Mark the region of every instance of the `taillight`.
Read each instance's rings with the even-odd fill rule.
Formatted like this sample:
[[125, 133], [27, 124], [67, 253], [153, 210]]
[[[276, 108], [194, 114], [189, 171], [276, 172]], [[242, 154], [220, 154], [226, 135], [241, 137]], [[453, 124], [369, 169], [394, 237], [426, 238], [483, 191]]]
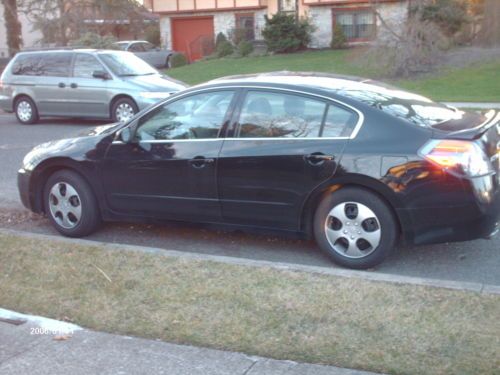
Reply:
[[492, 165], [486, 154], [478, 144], [474, 142], [461, 140], [431, 140], [422, 147], [419, 151], [420, 155], [448, 172], [461, 176], [470, 177], [476, 177], [491, 174], [494, 172]]

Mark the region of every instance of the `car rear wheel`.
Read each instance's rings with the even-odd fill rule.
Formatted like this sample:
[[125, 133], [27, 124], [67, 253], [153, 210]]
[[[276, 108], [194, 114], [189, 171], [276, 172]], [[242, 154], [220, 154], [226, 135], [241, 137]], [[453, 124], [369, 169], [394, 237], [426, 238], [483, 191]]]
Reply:
[[16, 116], [19, 122], [23, 124], [34, 124], [38, 121], [39, 117], [37, 108], [34, 102], [29, 97], [23, 96], [25, 97], [18, 98], [15, 103], [14, 108]]
[[322, 200], [316, 211], [314, 219], [314, 230], [315, 238], [319, 246], [338, 264], [349, 268], [364, 269], [373, 267], [379, 264], [388, 256], [395, 246], [397, 238], [397, 224], [391, 210], [385, 202], [375, 194], [362, 188], [346, 187], [333, 193]]
[[113, 122], [125, 122], [129, 120], [138, 112], [138, 108], [136, 104], [132, 99], [128, 98], [120, 98], [113, 103], [112, 110], [112, 118]]
[[101, 220], [96, 199], [88, 183], [78, 174], [68, 170], [63, 170], [55, 173], [49, 178], [46, 184], [44, 195], [46, 212], [53, 225], [61, 234], [71, 237], [82, 237], [90, 234], [96, 230]]

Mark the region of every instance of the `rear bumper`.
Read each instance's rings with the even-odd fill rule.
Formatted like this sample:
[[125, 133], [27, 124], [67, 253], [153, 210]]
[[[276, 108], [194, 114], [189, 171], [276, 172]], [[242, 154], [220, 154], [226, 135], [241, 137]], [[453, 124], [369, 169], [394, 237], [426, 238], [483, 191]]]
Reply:
[[451, 242], [467, 241], [482, 238], [489, 238], [498, 231], [500, 215], [500, 192], [497, 176], [490, 176], [488, 188], [481, 190], [484, 185], [484, 180], [469, 181], [465, 184], [462, 199], [454, 205], [449, 205], [445, 207], [402, 209], [398, 210], [400, 214], [410, 218], [411, 228], [405, 232], [406, 241], [416, 245]]

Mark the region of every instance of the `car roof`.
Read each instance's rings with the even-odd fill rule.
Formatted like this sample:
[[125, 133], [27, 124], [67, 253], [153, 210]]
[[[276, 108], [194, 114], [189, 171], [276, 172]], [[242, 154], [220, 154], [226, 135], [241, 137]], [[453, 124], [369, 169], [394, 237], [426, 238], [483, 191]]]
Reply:
[[59, 53], [72, 53], [76, 52], [95, 53], [99, 53], [103, 52], [110, 53], [108, 52], [117, 53], [127, 53], [129, 52], [113, 49], [98, 49], [86, 48], [66, 49], [63, 48], [59, 49], [50, 49], [38, 50], [28, 51], [30, 50], [21, 51], [17, 54], [15, 55], [34, 54]]
[[[371, 79], [353, 76], [324, 73], [310, 72], [301, 72], [280, 71], [276, 72], [272, 72], [244, 75], [238, 75], [218, 78], [199, 86], [211, 85], [252, 86], [268, 86], [270, 85], [283, 88], [289, 88], [294, 90], [301, 89], [310, 89], [328, 94], [334, 94], [345, 97], [348, 92], [364, 93], [368, 95], [397, 97], [402, 99], [415, 100], [423, 102], [433, 102], [429, 99], [419, 95], [404, 91], [399, 88], [377, 81]], [[361, 100], [356, 99], [357, 103]]]

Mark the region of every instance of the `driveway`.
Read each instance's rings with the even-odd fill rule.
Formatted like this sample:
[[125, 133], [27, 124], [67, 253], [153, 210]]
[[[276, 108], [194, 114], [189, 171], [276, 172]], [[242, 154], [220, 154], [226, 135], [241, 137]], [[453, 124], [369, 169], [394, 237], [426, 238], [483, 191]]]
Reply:
[[[335, 267], [325, 255], [319, 251], [313, 242], [267, 235], [258, 235], [236, 231], [225, 231], [220, 228], [207, 228], [203, 226], [186, 224], [146, 225], [108, 223], [98, 232], [88, 238], [102, 241], [143, 245], [183, 251], [310, 265]], [[497, 235], [494, 239], [426, 246], [415, 248], [400, 245], [390, 258], [373, 272], [458, 281], [466, 281], [500, 285], [500, 236]], [[17, 194], [16, 173], [21, 164], [24, 155], [35, 145], [49, 140], [71, 136], [101, 123], [95, 121], [45, 120], [35, 126], [18, 125], [13, 115], [0, 113], [0, 226], [41, 233], [56, 234], [45, 218], [27, 214], [22, 207]]]

